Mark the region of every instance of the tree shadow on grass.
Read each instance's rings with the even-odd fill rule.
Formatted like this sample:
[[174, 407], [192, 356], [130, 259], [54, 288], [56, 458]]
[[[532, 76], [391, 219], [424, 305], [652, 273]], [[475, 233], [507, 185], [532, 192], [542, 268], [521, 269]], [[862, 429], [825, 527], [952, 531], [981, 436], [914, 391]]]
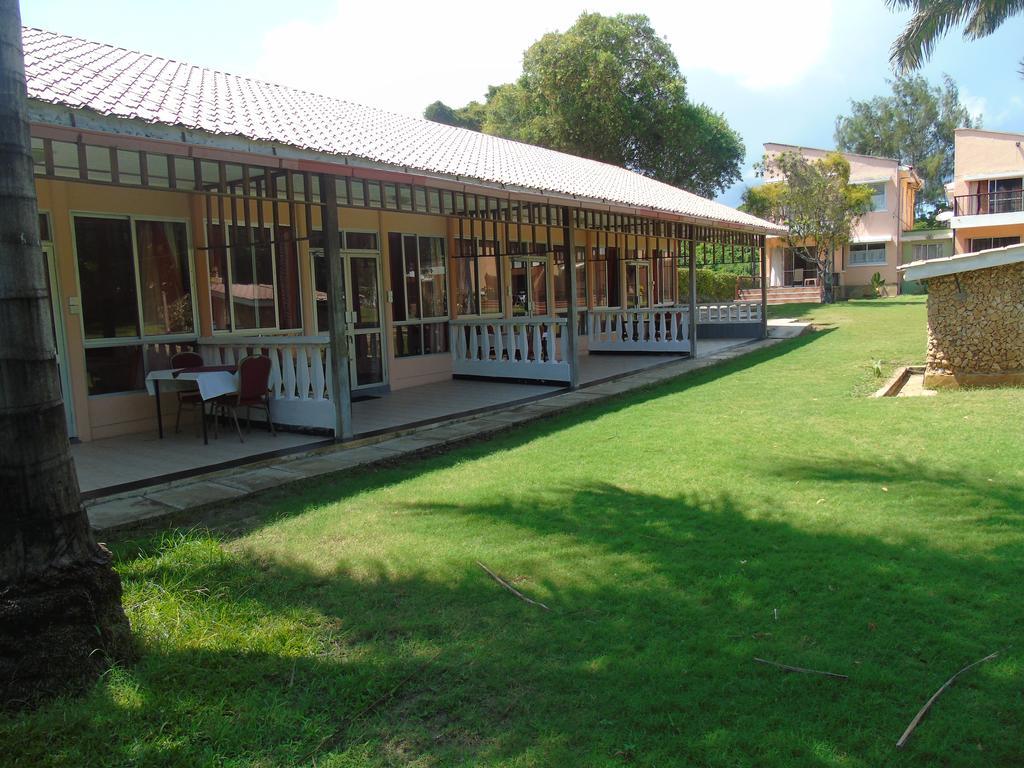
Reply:
[[[810, 532], [767, 516], [727, 495], [660, 496], [607, 484], [568, 484], [541, 494], [488, 499], [474, 504], [405, 504], [394, 515], [459, 519], [479, 536], [452, 549], [439, 532], [436, 559], [420, 568], [401, 567], [386, 546], [370, 568], [339, 553], [333, 562], [312, 565], [193, 537], [168, 538], [162, 551], [125, 561], [122, 571], [136, 622], [145, 624], [149, 646], [139, 663], [81, 701], [66, 701], [0, 724], [8, 759], [30, 765], [641, 765], [778, 766], [977, 765], [1021, 765], [1019, 664], [1013, 657], [981, 667], [940, 702], [903, 753], [892, 744], [925, 698], [957, 668], [1009, 642], [1020, 627], [1019, 574], [991, 560], [847, 535]], [[753, 656], [850, 674], [848, 682], [785, 673], [752, 663]], [[474, 565], [477, 558], [552, 609], [546, 612], [516, 599]], [[1021, 559], [1021, 543], [1005, 554]]]
[[921, 508], [926, 515], [935, 519], [944, 518], [957, 521], [963, 524], [1020, 529], [1024, 526], [1024, 485], [1005, 478], [998, 479], [971, 474], [958, 470], [900, 458], [873, 462], [847, 457], [822, 458], [789, 462], [773, 461], [772, 473], [793, 479], [821, 484], [863, 485], [873, 489], [884, 487], [890, 492], [914, 499], [914, 508]]
[[512, 450], [587, 422], [665, 397], [710, 384], [730, 376], [755, 371], [759, 365], [784, 358], [824, 338], [835, 330], [828, 328], [814, 331], [696, 371], [594, 404], [582, 402], [576, 407], [479, 438], [469, 437], [462, 441], [416, 455], [377, 462], [369, 471], [364, 467], [339, 471], [304, 482], [254, 493], [241, 502], [231, 501], [165, 517], [153, 523], [144, 522], [119, 536], [122, 540], [139, 538], [157, 531], [196, 525], [213, 529], [223, 536], [245, 535], [273, 522], [304, 514], [319, 505], [339, 501], [358, 494], [393, 485], [428, 472], [448, 469], [464, 462], [486, 457], [496, 452]]

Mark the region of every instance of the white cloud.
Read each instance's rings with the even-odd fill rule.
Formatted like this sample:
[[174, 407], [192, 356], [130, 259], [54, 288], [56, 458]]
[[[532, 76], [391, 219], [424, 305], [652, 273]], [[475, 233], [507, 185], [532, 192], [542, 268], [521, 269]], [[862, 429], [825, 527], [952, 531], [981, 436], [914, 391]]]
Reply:
[[960, 100], [974, 118], [981, 118], [983, 127], [994, 129], [1004, 128], [1012, 124], [1017, 125], [1024, 114], [1024, 99], [1016, 94], [993, 100], [983, 96], [978, 96], [972, 93], [965, 87], [960, 87], [959, 92]]
[[510, 81], [520, 73], [522, 52], [544, 32], [567, 28], [584, 9], [603, 13], [636, 12], [649, 14], [654, 28], [669, 40], [686, 75], [703, 69], [729, 78], [752, 90], [768, 90], [795, 85], [815, 68], [826, 54], [832, 17], [831, 0], [779, 0], [772, 4], [750, 0], [739, 2], [648, 2], [597, 0], [585, 3], [553, 3], [548, 0], [518, 0], [512, 13], [496, 12], [502, 6], [481, 6], [477, 0], [447, 0], [439, 4], [416, 2], [366, 2], [359, 0], [342, 0], [323, 18], [292, 20], [269, 30], [251, 73], [269, 80], [415, 115], [436, 98], [455, 106], [483, 96], [487, 85]]
[[815, 70], [824, 59], [829, 47], [833, 13], [832, 0], [778, 0], [772, 3], [755, 0], [732, 2], [675, 3], [673, 10], [664, 15], [669, 24], [658, 24], [663, 12], [654, 10], [650, 14], [657, 30], [665, 30], [684, 72], [702, 69], [733, 79], [750, 90], [763, 91], [793, 86]]

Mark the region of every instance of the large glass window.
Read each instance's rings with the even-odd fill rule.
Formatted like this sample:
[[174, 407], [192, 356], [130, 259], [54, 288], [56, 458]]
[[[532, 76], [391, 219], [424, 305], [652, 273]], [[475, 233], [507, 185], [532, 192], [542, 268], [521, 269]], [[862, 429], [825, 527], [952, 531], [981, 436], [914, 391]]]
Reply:
[[886, 190], [887, 186], [886, 181], [864, 185], [869, 187], [872, 191], [871, 211], [882, 211], [886, 210]]
[[912, 261], [927, 260], [943, 257], [943, 247], [942, 243], [917, 243], [912, 246]]
[[187, 238], [184, 224], [175, 222], [151, 221], [136, 221], [136, 234], [143, 316], [144, 335], [154, 335], [192, 333], [194, 329]]
[[85, 339], [107, 339], [140, 337], [140, 328], [131, 233], [131, 223], [129, 219], [75, 217], [75, 238]]
[[878, 243], [856, 243], [849, 246], [848, 266], [879, 265], [884, 265], [886, 262], [886, 245], [883, 241]]
[[262, 330], [271, 329], [292, 330], [301, 328], [302, 324], [297, 251], [292, 231], [289, 226], [266, 227], [224, 226], [212, 223], [209, 227], [210, 257], [210, 288], [215, 330]]
[[459, 315], [499, 314], [502, 310], [501, 305], [501, 277], [496, 245], [494, 241], [459, 239], [457, 243], [459, 257], [455, 259], [456, 285], [456, 304]]
[[1021, 240], [1020, 236], [1013, 236], [1009, 237], [1001, 237], [973, 238], [968, 241], [969, 245], [969, 252], [999, 248], [1020, 244]]
[[593, 306], [598, 307], [604, 307], [608, 306], [608, 266], [605, 253], [606, 249], [602, 247], [593, 247], [593, 258], [591, 265], [593, 274], [592, 283]]
[[674, 252], [663, 250], [655, 250], [653, 254], [654, 300], [656, 304], [673, 304], [675, 300], [675, 290], [677, 279]]
[[447, 352], [447, 320], [448, 310], [446, 285], [447, 277], [444, 238], [410, 234], [390, 233], [388, 237], [392, 317], [396, 357], [400, 357]]
[[137, 390], [142, 388], [146, 366], [144, 351], [145, 343], [191, 336], [195, 334], [195, 317], [191, 292], [191, 277], [186, 224], [182, 223], [125, 218], [76, 216], [74, 220], [75, 247], [81, 298], [88, 390], [91, 395]]
[[[325, 247], [322, 231], [316, 230], [311, 233], [309, 240], [309, 248], [312, 259], [317, 327], [320, 333], [327, 333], [329, 329], [328, 278], [327, 263], [325, 257]], [[379, 252], [377, 232], [355, 231], [339, 232], [339, 244], [341, 251], [366, 251]]]

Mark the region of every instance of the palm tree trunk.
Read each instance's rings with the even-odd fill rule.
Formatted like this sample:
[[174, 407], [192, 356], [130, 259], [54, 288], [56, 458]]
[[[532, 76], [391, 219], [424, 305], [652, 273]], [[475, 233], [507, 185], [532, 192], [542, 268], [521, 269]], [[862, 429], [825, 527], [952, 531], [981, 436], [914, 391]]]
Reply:
[[17, 0], [0, 0], [0, 335], [0, 619], [0, 706], [21, 705], [86, 682], [114, 658], [124, 658], [131, 653], [131, 631], [121, 605], [121, 586], [107, 550], [95, 542], [81, 500], [68, 443], [38, 230], [38, 218], [28, 124], [20, 16]]

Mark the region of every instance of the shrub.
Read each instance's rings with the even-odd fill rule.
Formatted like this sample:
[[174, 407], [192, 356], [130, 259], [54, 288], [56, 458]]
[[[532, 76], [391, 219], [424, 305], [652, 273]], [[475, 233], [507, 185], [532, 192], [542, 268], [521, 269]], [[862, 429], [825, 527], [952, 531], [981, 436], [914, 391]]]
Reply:
[[[698, 269], [696, 273], [697, 297], [698, 302], [710, 302], [731, 301], [735, 299], [737, 288], [738, 274], [710, 269]], [[684, 302], [689, 293], [688, 284], [688, 271], [679, 269], [679, 278], [680, 296]]]

